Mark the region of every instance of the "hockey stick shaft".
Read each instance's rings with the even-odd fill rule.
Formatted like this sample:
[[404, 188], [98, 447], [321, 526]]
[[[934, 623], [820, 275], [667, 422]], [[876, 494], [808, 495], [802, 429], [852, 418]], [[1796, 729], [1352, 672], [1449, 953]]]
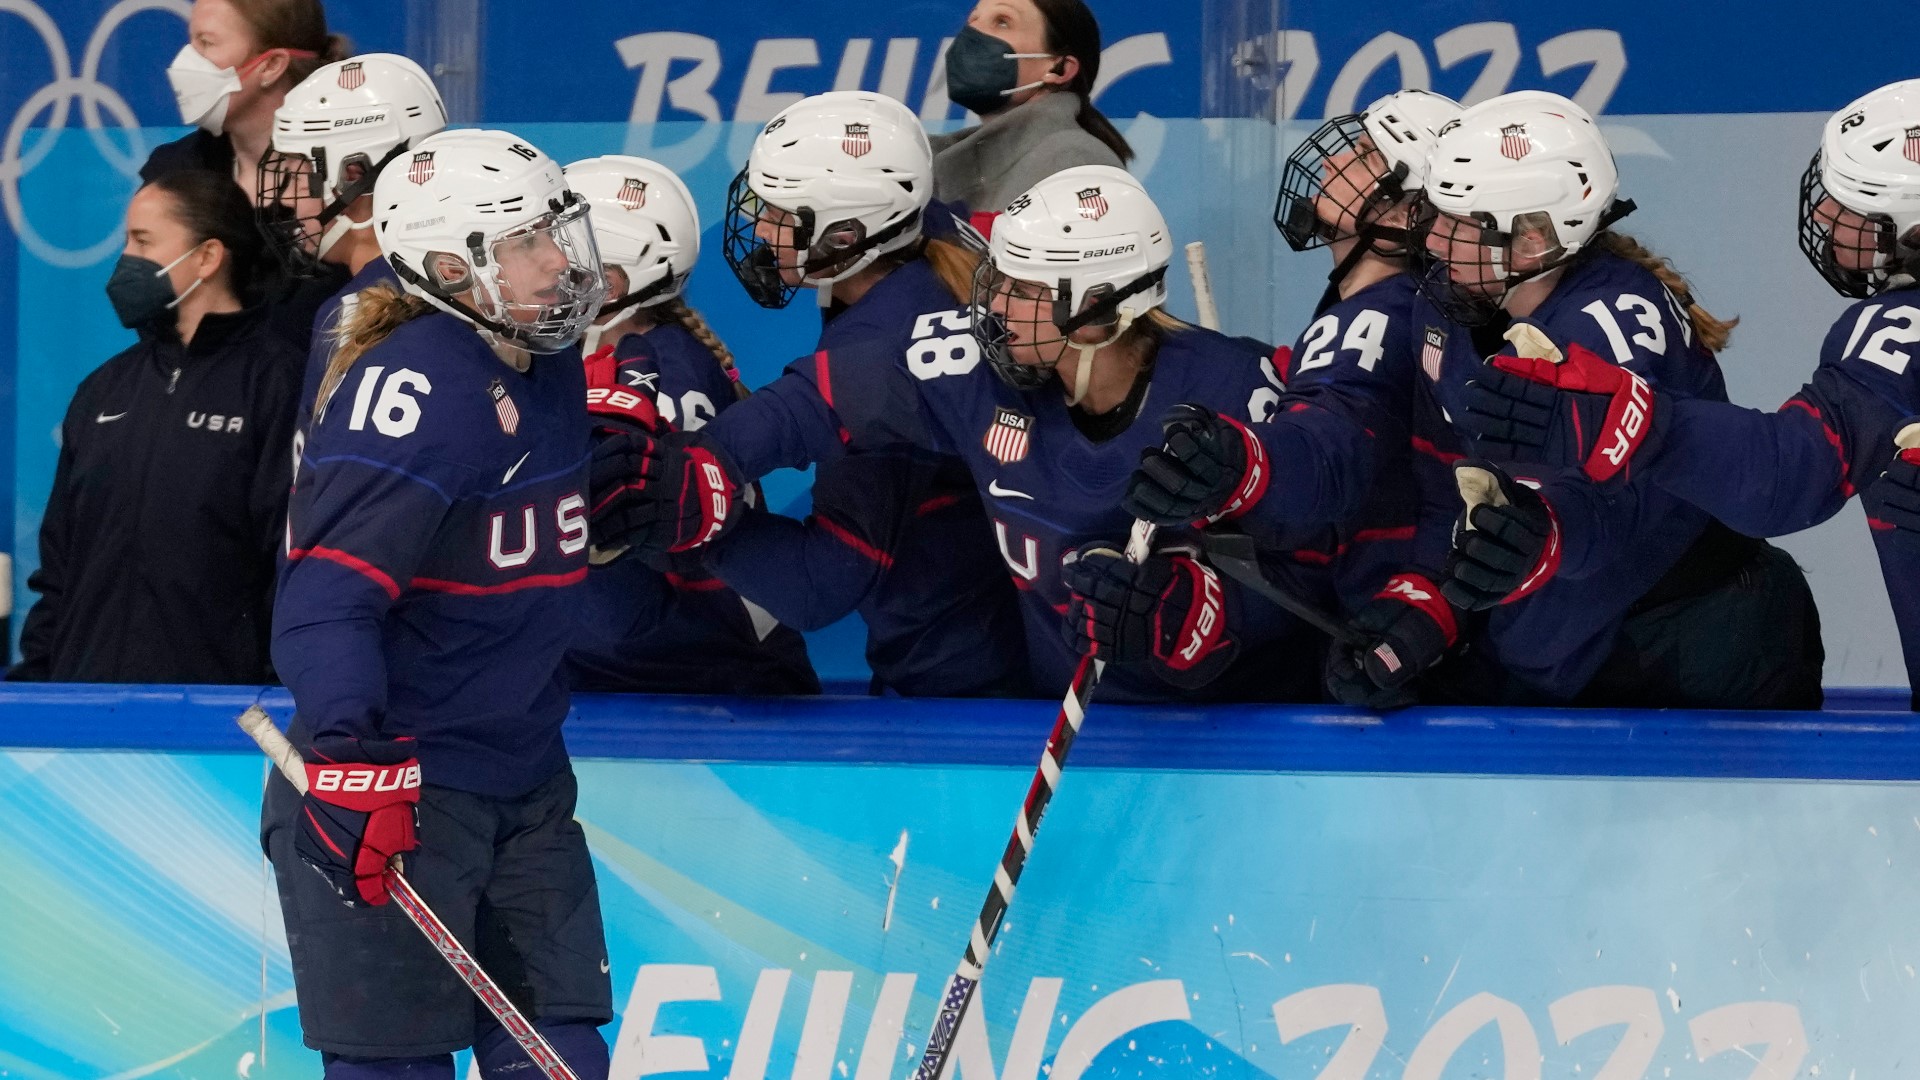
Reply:
[[1220, 319], [1211, 283], [1204, 242], [1194, 241], [1186, 245], [1185, 250], [1190, 276], [1195, 296], [1197, 314], [1200, 324], [1206, 329], [1218, 331], [1220, 327]]
[[[397, 860], [386, 869], [383, 879], [393, 902], [401, 909], [549, 1080], [578, 1080], [577, 1076], [417, 893], [400, 868]], [[302, 757], [269, 716], [258, 704], [249, 707], [236, 721], [303, 796], [308, 786]]]
[[[961, 962], [944, 989], [939, 1012], [914, 1080], [936, 1080], [943, 1075], [962, 1021], [974, 997], [987, 959], [1034, 843], [1043, 816], [1053, 796], [1092, 695], [1105, 668], [1104, 661], [1083, 657], [1069, 686], [1021, 808]], [[1135, 521], [1124, 554], [1136, 565], [1146, 557], [1156, 528], [1147, 522]]]
[[1267, 579], [1259, 564], [1252, 538], [1244, 533], [1220, 528], [1202, 531], [1202, 544], [1209, 562], [1230, 578], [1338, 642], [1356, 649], [1366, 649], [1370, 644], [1359, 633], [1336, 618], [1301, 599]]

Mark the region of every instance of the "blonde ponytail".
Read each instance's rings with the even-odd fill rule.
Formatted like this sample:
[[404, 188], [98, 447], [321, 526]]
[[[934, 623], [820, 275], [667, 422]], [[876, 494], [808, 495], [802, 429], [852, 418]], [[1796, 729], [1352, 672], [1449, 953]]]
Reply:
[[744, 399], [751, 393], [741, 380], [731, 351], [701, 315], [680, 297], [676, 297], [658, 306], [660, 313], [677, 322], [715, 357], [732, 382], [737, 398]]
[[1684, 277], [1668, 260], [1656, 255], [1630, 236], [1609, 230], [1599, 234], [1594, 240], [1601, 249], [1641, 266], [1654, 274], [1683, 307], [1698, 339], [1708, 350], [1717, 354], [1726, 348], [1732, 331], [1740, 321], [1738, 317], [1723, 320], [1714, 316], [1695, 301], [1692, 289]]
[[326, 403], [347, 372], [359, 358], [405, 323], [436, 310], [426, 300], [404, 292], [390, 284], [377, 284], [355, 295], [331, 334], [334, 348], [320, 386], [314, 409], [316, 420], [322, 413]]
[[925, 242], [922, 254], [937, 277], [959, 304], [966, 305], [971, 303], [974, 278], [981, 258], [979, 254], [964, 246], [942, 239], [930, 239]]

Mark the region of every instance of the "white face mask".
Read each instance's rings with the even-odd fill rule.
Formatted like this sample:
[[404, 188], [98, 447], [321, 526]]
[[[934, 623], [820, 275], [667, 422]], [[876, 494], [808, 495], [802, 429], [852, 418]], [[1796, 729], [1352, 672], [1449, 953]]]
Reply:
[[235, 68], [219, 68], [189, 44], [181, 49], [166, 71], [180, 110], [183, 123], [197, 126], [214, 135], [221, 135], [232, 94], [242, 88], [241, 80]]

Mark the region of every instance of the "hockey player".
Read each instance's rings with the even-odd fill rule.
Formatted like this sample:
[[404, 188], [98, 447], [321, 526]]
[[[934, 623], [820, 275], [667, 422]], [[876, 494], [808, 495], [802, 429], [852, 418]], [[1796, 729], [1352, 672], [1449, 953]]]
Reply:
[[[790, 365], [786, 376], [717, 416], [700, 431], [691, 450], [724, 458], [725, 484], [661, 503], [650, 490], [629, 507], [619, 493], [596, 499], [596, 527], [617, 535], [646, 530], [630, 542], [643, 550], [690, 549], [735, 523], [715, 505], [736, 506], [735, 486], [778, 468], [817, 462], [813, 517], [806, 525], [771, 514], [744, 515], [728, 537], [705, 552], [710, 571], [790, 627], [817, 629], [857, 609], [867, 625], [867, 657], [878, 690], [910, 695], [963, 696], [1019, 694], [1028, 686], [1014, 597], [965, 467], [954, 458], [908, 453], [903, 441], [840, 428], [809, 429], [824, 440], [811, 446], [783, 438], [791, 411], [888, 383], [890, 373], [935, 313], [949, 313], [968, 289], [973, 258], [951, 243], [922, 236], [929, 201], [930, 153], [917, 117], [897, 101], [868, 92], [834, 92], [798, 101], [767, 123], [730, 191], [724, 255], [749, 295], [764, 306], [783, 307], [803, 290], [814, 290], [825, 321], [815, 353]], [[632, 480], [642, 460], [644, 440], [604, 443], [606, 475]], [[646, 467], [679, 480], [686, 456], [668, 439], [668, 457]]]
[[[1474, 505], [1458, 524], [1443, 592], [1459, 609], [1490, 609], [1481, 664], [1463, 669], [1460, 694], [1482, 700], [1628, 706], [1815, 707], [1819, 700], [1820, 651], [1816, 614], [1800, 571], [1785, 554], [1739, 535], [1636, 474], [1601, 490], [1587, 479], [1609, 480], [1620, 467], [1604, 453], [1639, 430], [1628, 414], [1606, 417], [1587, 445], [1522, 446], [1494, 427], [1455, 428], [1476, 404], [1483, 343], [1444, 324], [1505, 327], [1506, 352], [1584, 356], [1679, 398], [1726, 401], [1716, 356], [1734, 325], [1707, 314], [1677, 271], [1610, 227], [1633, 208], [1616, 197], [1617, 174], [1600, 130], [1581, 108], [1558, 95], [1529, 91], [1497, 97], [1467, 110], [1437, 143], [1413, 234], [1423, 292], [1433, 303], [1443, 343], [1415, 424], [1442, 456], [1474, 449], [1509, 470], [1464, 470], [1463, 487], [1498, 490], [1509, 505]], [[1422, 527], [1446, 530], [1445, 520], [1427, 520]]]
[[275, 611], [274, 657], [298, 707], [290, 735], [306, 759], [310, 790], [303, 797], [276, 775], [263, 807], [263, 843], [275, 866], [307, 1044], [323, 1053], [328, 1078], [452, 1077], [452, 1052], [472, 1044], [482, 1076], [499, 1077], [527, 1066], [525, 1055], [500, 1028], [476, 1030], [476, 1006], [462, 981], [390, 905], [380, 875], [391, 857], [404, 854], [412, 884], [582, 1077], [606, 1077], [608, 1050], [597, 1029], [613, 1015], [593, 870], [574, 812], [575, 785], [561, 731], [569, 696], [561, 671], [588, 562], [586, 392], [575, 343], [596, 315], [605, 289], [585, 206], [547, 155], [505, 131], [448, 131], [418, 143], [404, 168], [384, 171], [373, 188], [375, 232], [405, 291], [375, 285], [346, 314], [291, 500], [287, 555]]
[[[1920, 386], [1909, 371], [1910, 345], [1920, 335], [1920, 81], [1908, 80], [1876, 89], [1831, 116], [1801, 183], [1799, 211], [1801, 249], [1834, 291], [1857, 301], [1832, 324], [1809, 382], [1774, 413], [1674, 395], [1655, 385], [1638, 398], [1650, 415], [1643, 439], [1625, 444], [1632, 473], [1714, 515], [1745, 534], [1768, 537], [1797, 531], [1832, 517], [1855, 493], [1862, 494], [1899, 628], [1911, 682], [1920, 687], [1920, 546], [1916, 548], [1913, 451], [1895, 458], [1895, 437], [1920, 410]], [[1525, 444], [1563, 440], [1574, 422], [1622, 411], [1636, 388], [1585, 357], [1571, 357], [1562, 368], [1511, 360], [1479, 376], [1473, 423]]]
[[272, 250], [291, 275], [311, 275], [329, 266], [352, 277], [319, 307], [314, 320], [295, 434], [295, 457], [309, 427], [321, 379], [333, 351], [334, 333], [352, 297], [378, 283], [399, 284], [373, 233], [373, 188], [380, 173], [390, 165], [407, 168], [408, 147], [446, 127], [445, 105], [430, 78], [410, 58], [377, 52], [322, 66], [292, 90], [273, 116], [272, 144], [258, 166], [256, 216]]
[[[585, 339], [591, 384], [614, 387], [650, 398], [661, 421], [694, 432], [745, 394], [729, 350], [682, 295], [700, 253], [700, 227], [692, 197], [678, 176], [652, 160], [618, 155], [579, 160], [564, 169], [569, 188], [588, 202], [596, 243], [609, 284], [609, 300]], [[747, 694], [807, 694], [820, 692], [801, 636], [706, 572], [697, 555], [681, 555], [662, 573], [637, 557], [618, 560], [590, 574], [580, 609], [581, 634], [568, 658], [568, 675], [575, 690]]]
[[1407, 214], [1426, 177], [1428, 153], [1440, 129], [1461, 111], [1452, 100], [1421, 90], [1404, 90], [1376, 101], [1364, 113], [1331, 118], [1296, 149], [1286, 164], [1274, 223], [1296, 252], [1327, 246], [1335, 262], [1314, 318], [1292, 347], [1280, 350], [1250, 429], [1240, 429], [1231, 419], [1184, 405], [1167, 414], [1168, 445], [1146, 449], [1123, 503], [1131, 513], [1163, 525], [1193, 524], [1221, 512], [1256, 459], [1248, 440], [1257, 437], [1273, 477], [1262, 500], [1244, 511], [1251, 520], [1284, 523], [1339, 522], [1338, 547], [1327, 553], [1345, 606], [1372, 647], [1363, 650], [1337, 645], [1328, 652], [1327, 689], [1338, 701], [1382, 707], [1409, 699], [1399, 685], [1385, 691], [1361, 669], [1370, 662], [1383, 679], [1401, 655], [1438, 657], [1456, 643], [1458, 621], [1438, 594], [1444, 546], [1416, 561], [1409, 545], [1418, 508], [1409, 430], [1419, 352], [1415, 284], [1406, 271]]

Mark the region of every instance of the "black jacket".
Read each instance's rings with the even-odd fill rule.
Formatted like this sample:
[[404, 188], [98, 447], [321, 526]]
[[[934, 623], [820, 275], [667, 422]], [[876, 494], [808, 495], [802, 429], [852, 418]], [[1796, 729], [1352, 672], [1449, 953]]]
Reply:
[[291, 474], [291, 438], [304, 357], [267, 330], [263, 311], [205, 316], [190, 347], [170, 333], [143, 332], [139, 343], [109, 360], [81, 383], [63, 421], [56, 477], [40, 531], [41, 564], [27, 584], [41, 595], [27, 615], [21, 643], [23, 658], [7, 678], [89, 682], [261, 683], [274, 681], [268, 651], [272, 590]]
[[[310, 347], [313, 321], [321, 305], [343, 287], [350, 276], [344, 268], [328, 264], [314, 277], [291, 276], [272, 256], [263, 254], [249, 281], [240, 284], [247, 304], [264, 303], [269, 328], [304, 354]], [[172, 172], [196, 169], [231, 176], [236, 156], [229, 135], [214, 136], [198, 127], [179, 139], [155, 148], [140, 171], [141, 180], [146, 183]]]

